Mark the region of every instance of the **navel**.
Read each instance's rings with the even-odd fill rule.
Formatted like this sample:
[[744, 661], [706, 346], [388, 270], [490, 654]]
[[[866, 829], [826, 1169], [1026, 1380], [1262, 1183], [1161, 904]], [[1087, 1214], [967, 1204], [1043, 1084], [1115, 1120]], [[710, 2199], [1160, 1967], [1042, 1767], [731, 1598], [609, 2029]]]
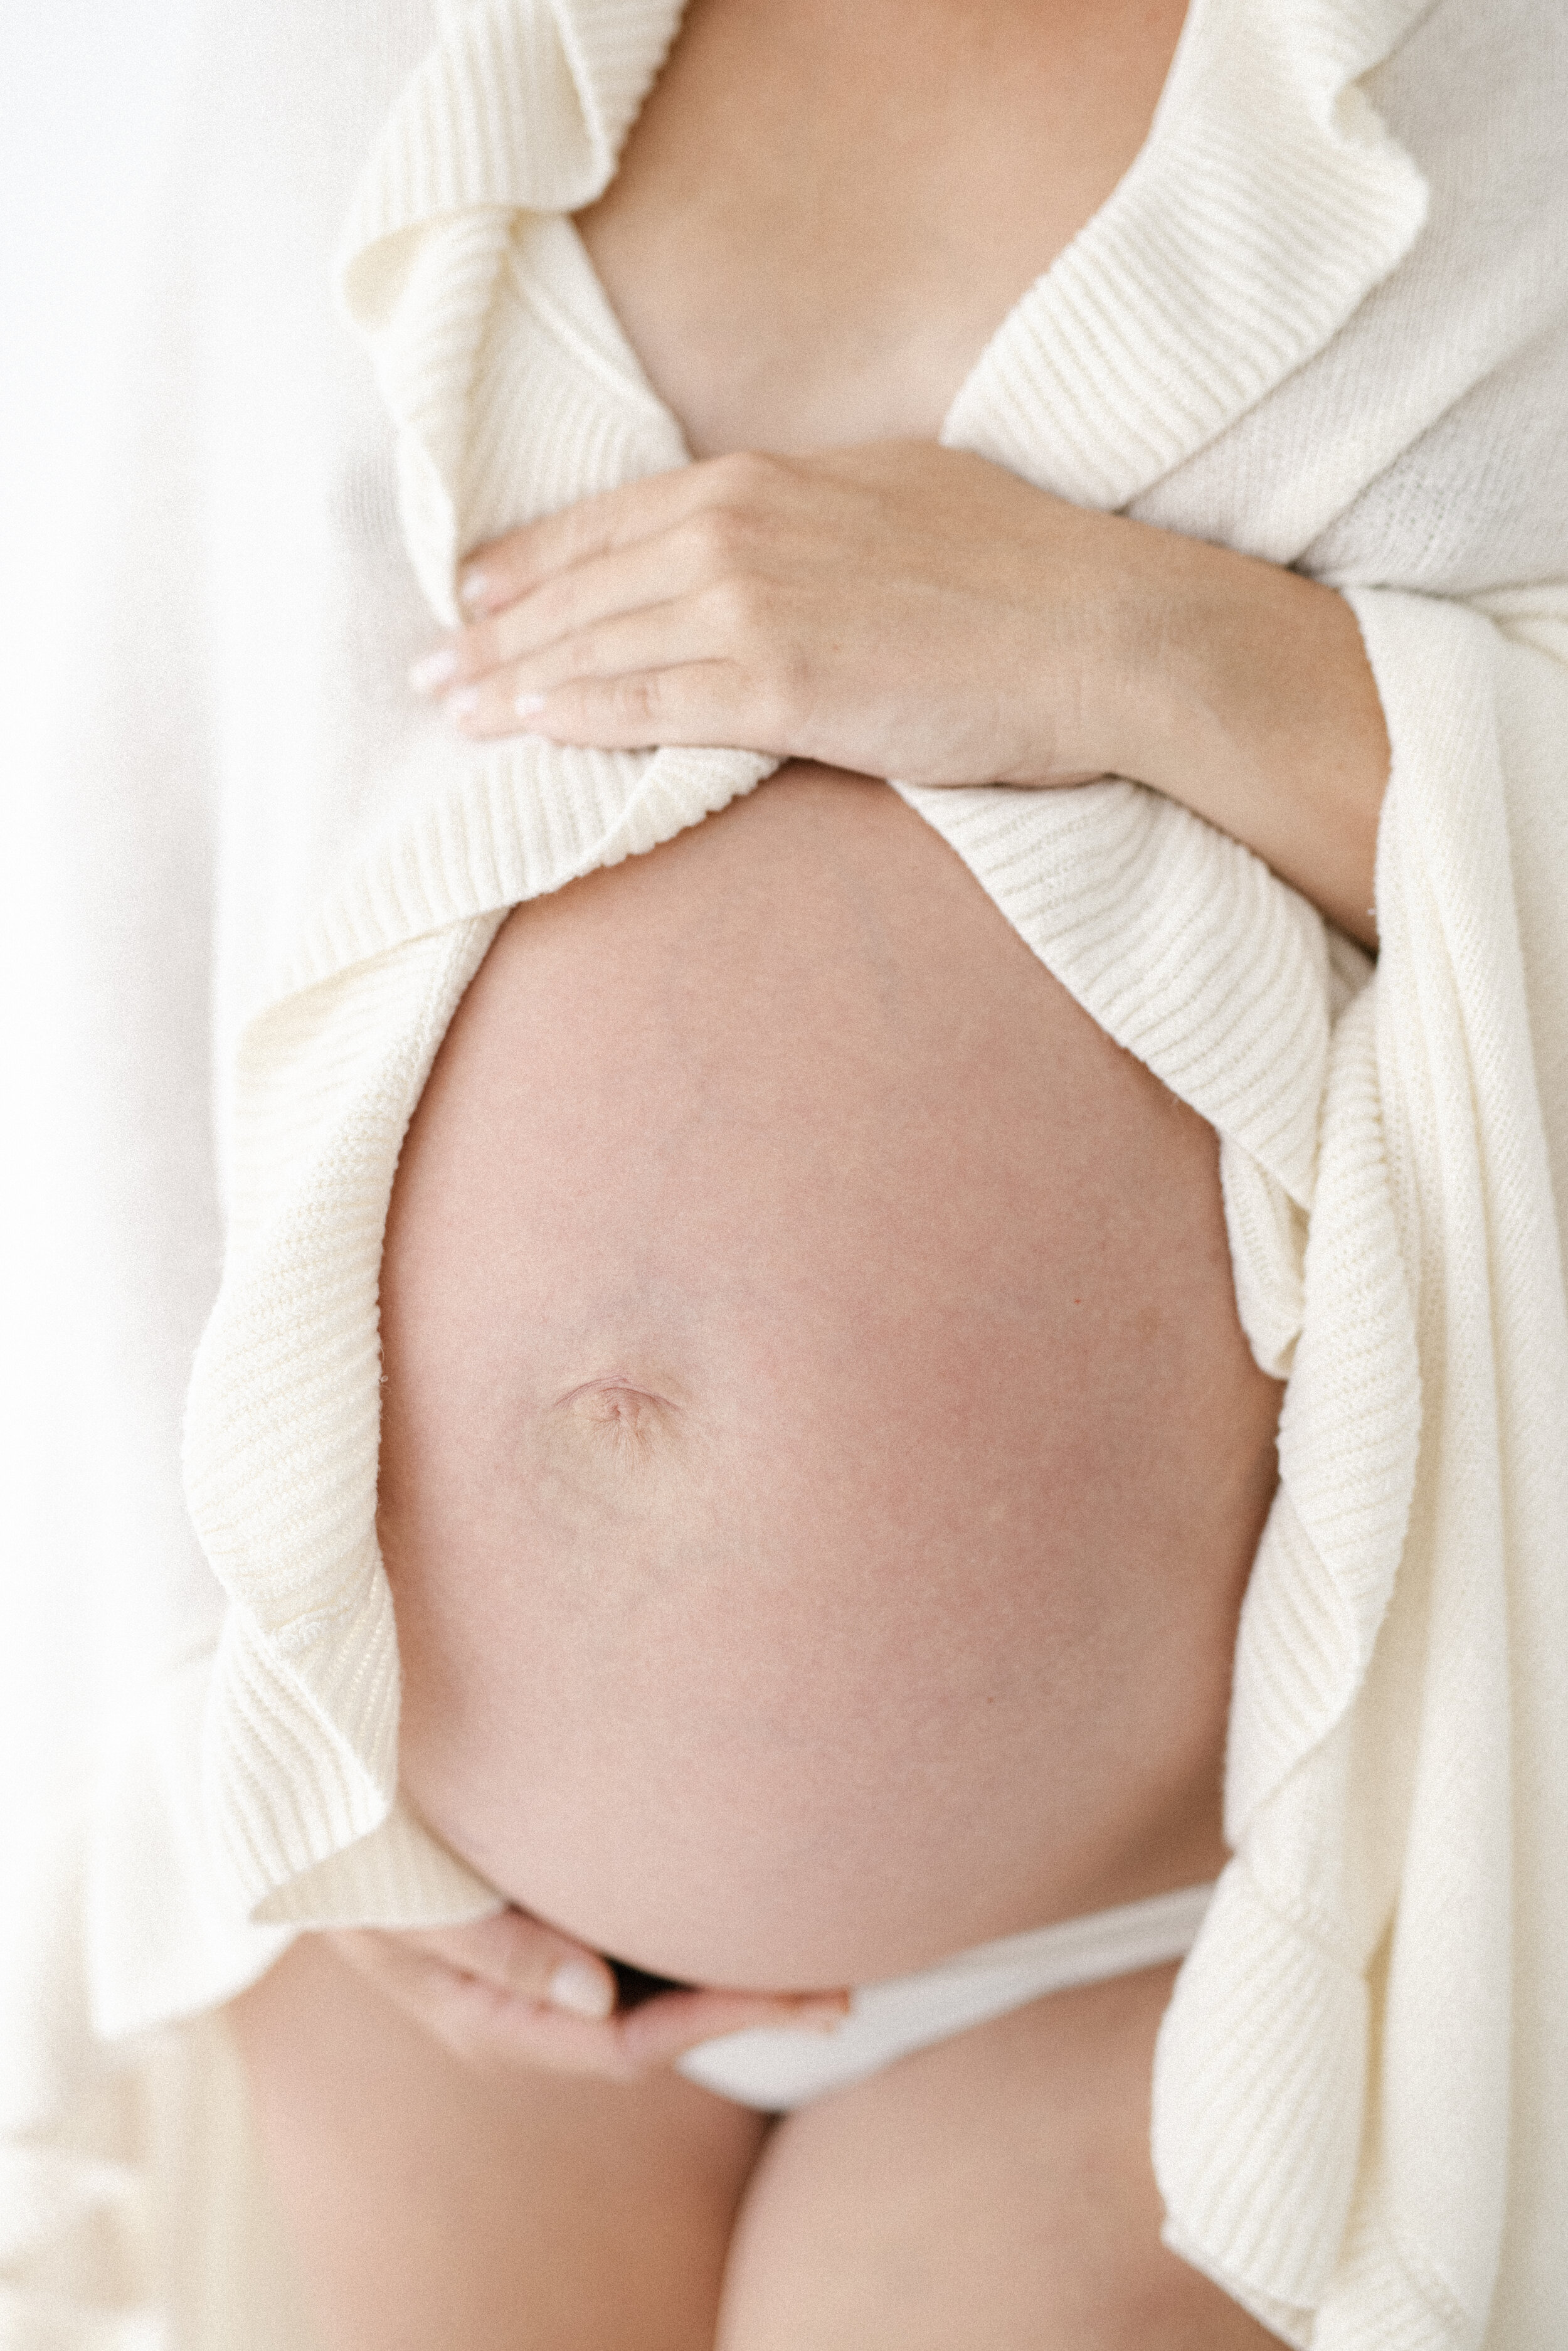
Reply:
[[609, 1373], [569, 1388], [554, 1400], [553, 1414], [565, 1416], [608, 1447], [629, 1457], [651, 1458], [674, 1433], [684, 1409], [674, 1401], [617, 1373]]

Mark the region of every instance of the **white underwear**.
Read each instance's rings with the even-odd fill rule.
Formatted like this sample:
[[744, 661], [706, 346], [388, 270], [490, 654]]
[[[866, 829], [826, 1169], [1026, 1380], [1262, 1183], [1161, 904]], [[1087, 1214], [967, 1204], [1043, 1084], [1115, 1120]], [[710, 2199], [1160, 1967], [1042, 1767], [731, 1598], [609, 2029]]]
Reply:
[[732, 2100], [767, 2111], [788, 2110], [861, 2080], [899, 2058], [1055, 1991], [1109, 1979], [1186, 1956], [1196, 1938], [1214, 1888], [1202, 1885], [990, 1942], [915, 1974], [856, 1989], [844, 2022], [828, 2032], [774, 2028], [746, 2031], [705, 2043], [678, 2062], [680, 2072]]

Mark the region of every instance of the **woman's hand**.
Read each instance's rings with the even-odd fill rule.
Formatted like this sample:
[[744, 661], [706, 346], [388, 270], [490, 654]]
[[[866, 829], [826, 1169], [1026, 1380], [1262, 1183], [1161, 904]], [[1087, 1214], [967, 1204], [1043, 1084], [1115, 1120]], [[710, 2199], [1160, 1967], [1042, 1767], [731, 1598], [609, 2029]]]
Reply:
[[429, 1930], [333, 1932], [328, 1938], [334, 1949], [466, 2063], [482, 2072], [536, 2068], [628, 2081], [666, 2064], [704, 2041], [759, 2025], [828, 2030], [848, 2011], [848, 1993], [781, 1996], [706, 1990], [662, 1992], [632, 2008], [617, 2011], [617, 1978], [602, 1958], [515, 1908], [469, 1925]]
[[927, 443], [890, 443], [799, 457], [724, 455], [597, 496], [475, 552], [461, 590], [475, 621], [413, 673], [467, 733], [481, 738], [527, 731], [559, 743], [629, 749], [674, 744], [734, 746], [925, 785], [1061, 785], [1117, 774], [1158, 789], [1242, 841], [1354, 935], [1373, 944], [1373, 864], [1389, 751], [1378, 697], [1351, 608], [1335, 592], [1282, 567], [1051, 496], [983, 458]]
[[447, 691], [447, 707], [469, 733], [486, 737], [525, 731], [604, 748], [684, 743], [733, 745], [925, 784], [1065, 782], [1102, 769], [1082, 741], [1083, 682], [1092, 671], [1106, 568], [1097, 550], [1107, 519], [1054, 500], [981, 458], [924, 443], [891, 443], [800, 458], [740, 455], [709, 460], [594, 497], [481, 549], [465, 571], [464, 602], [478, 617], [414, 682]]

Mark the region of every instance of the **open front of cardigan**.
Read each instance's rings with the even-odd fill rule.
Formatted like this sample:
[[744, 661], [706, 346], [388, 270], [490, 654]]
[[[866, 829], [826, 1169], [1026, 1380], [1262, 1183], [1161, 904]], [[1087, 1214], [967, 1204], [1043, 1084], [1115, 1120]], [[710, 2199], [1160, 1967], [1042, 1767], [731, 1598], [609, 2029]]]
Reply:
[[[1116, 193], [999, 328], [957, 398], [944, 434], [1052, 490], [1302, 567], [1351, 595], [1383, 697], [1395, 756], [1379, 849], [1377, 970], [1245, 850], [1138, 786], [908, 792], [1047, 967], [1218, 1132], [1239, 1309], [1258, 1359], [1287, 1377], [1278, 1493], [1252, 1575], [1239, 1644], [1226, 1800], [1231, 1861], [1161, 2032], [1154, 2145], [1171, 2242], [1296, 2345], [1534, 2350], [1568, 2325], [1568, 2147], [1557, 2122], [1568, 2095], [1568, 1332], [1558, 1211], [1568, 1178], [1568, 269], [1561, 235], [1568, 27], [1542, 0], [1195, 0], [1149, 143]], [[393, 688], [467, 548], [519, 521], [687, 455], [558, 221], [599, 193], [676, 26], [678, 0], [478, 0], [431, 27], [409, 6], [248, 32], [294, 139], [226, 124], [233, 200], [191, 343], [202, 495], [183, 494], [202, 610], [176, 634], [200, 699], [187, 724], [204, 828], [225, 1248], [188, 1404], [186, 1492], [206, 1565], [138, 1566], [170, 1628], [156, 1656], [103, 1677], [133, 1684], [77, 1807], [45, 1841], [17, 2001], [31, 2033], [6, 2095], [32, 2218], [16, 2236], [16, 2302], [91, 2199], [65, 2115], [96, 2051], [228, 1998], [304, 1926], [474, 1917], [497, 1899], [398, 1803], [396, 1639], [374, 1536], [381, 1236], [399, 1144], [449, 1017], [507, 907], [662, 841], [759, 781], [773, 762], [742, 750], [594, 754], [528, 741], [460, 746]], [[374, 407], [325, 297], [325, 230], [346, 169], [343, 129], [375, 96], [387, 113], [353, 196], [339, 283], [385, 404]], [[382, 481], [395, 446], [401, 549], [391, 545]]]

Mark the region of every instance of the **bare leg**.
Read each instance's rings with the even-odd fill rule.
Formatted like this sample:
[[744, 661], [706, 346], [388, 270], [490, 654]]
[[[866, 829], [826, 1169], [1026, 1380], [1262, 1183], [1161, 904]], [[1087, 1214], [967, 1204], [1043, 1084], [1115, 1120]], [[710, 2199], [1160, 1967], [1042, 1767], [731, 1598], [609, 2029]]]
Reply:
[[787, 2117], [776, 2129], [751, 2179], [735, 2237], [719, 2329], [718, 2351], [1249, 2351], [1277, 2339], [1158, 2242], [1161, 2209], [1149, 2158], [1149, 2088], [1154, 2040], [1175, 1973], [1165, 1968], [1049, 1998], [903, 2061], [864, 2083]]
[[762, 2118], [667, 2074], [632, 2086], [538, 2074], [483, 2082], [399, 2012], [318, 1938], [306, 1937], [229, 2011], [253, 2092], [261, 2138], [298, 2260], [323, 2351], [710, 2351], [721, 2273], [734, 2210], [766, 2127]]

